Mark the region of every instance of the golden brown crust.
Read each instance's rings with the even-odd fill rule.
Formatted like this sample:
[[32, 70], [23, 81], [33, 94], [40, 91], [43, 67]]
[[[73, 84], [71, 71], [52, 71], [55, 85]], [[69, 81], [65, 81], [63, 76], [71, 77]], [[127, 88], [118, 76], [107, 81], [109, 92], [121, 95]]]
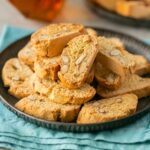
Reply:
[[93, 101], [88, 103], [83, 106], [78, 116], [77, 123], [81, 124], [88, 123], [94, 123], [105, 122], [114, 120], [126, 117], [132, 114], [136, 111], [137, 103], [138, 103], [138, 99], [136, 95], [132, 94], [124, 94], [126, 95], [121, 95], [119, 96], [106, 99], [102, 99], [97, 101]]
[[16, 108], [30, 115], [43, 119], [52, 121], [56, 121], [69, 122], [75, 121], [80, 109], [80, 106], [78, 105], [63, 105], [54, 103], [48, 100], [47, 97], [42, 96], [35, 94], [22, 99], [18, 102], [15, 105]]
[[84, 33], [84, 29], [83, 25], [78, 24], [64, 23], [60, 23], [58, 24], [52, 24], [39, 30], [32, 35], [31, 40], [31, 41], [36, 49], [36, 51], [37, 55], [41, 57], [41, 56], [45, 56], [52, 57], [60, 55], [63, 49], [70, 40], [75, 37], [79, 35]]
[[69, 42], [67, 47], [64, 49], [62, 54], [61, 55], [61, 69], [59, 73], [58, 72], [58, 76], [65, 88], [66, 87], [72, 89], [81, 87], [86, 81], [88, 75], [94, 62], [95, 58], [97, 54], [97, 40], [88, 35], [81, 35], [77, 37], [76, 37]]
[[96, 62], [95, 69], [96, 67], [95, 72], [95, 77], [97, 81], [99, 84], [100, 85], [106, 87], [106, 88], [114, 90], [115, 89], [119, 88], [121, 85], [121, 77], [118, 75], [114, 73], [110, 70], [104, 67], [99, 61], [98, 59]]
[[33, 70], [34, 69], [34, 65], [35, 57], [36, 57], [35, 52], [36, 50], [35, 49], [30, 42], [26, 45], [26, 46], [19, 51], [18, 56], [19, 60], [23, 62], [23, 63], [27, 65]]
[[64, 88], [60, 82], [59, 84], [55, 85], [52, 90], [52, 91], [49, 96], [49, 99], [54, 102], [57, 103], [62, 104], [66, 104], [81, 105], [88, 101], [92, 99], [96, 93], [96, 90], [91, 86], [87, 84], [85, 84], [81, 87], [77, 89], [72, 89]]
[[49, 79], [55, 81], [58, 79], [58, 72], [60, 69], [60, 56], [55, 57], [51, 58], [45, 57], [41, 58], [37, 57], [35, 60], [34, 67], [35, 72], [39, 78], [44, 79]]
[[97, 58], [101, 63], [104, 66], [120, 76], [121, 76], [122, 80], [124, 80], [126, 74], [130, 73], [131, 68], [134, 68], [135, 64], [135, 62], [133, 58], [134, 56], [130, 54], [124, 50], [124, 47], [119, 47], [119, 45], [117, 43], [110, 40], [104, 37], [98, 37], [98, 44], [99, 52], [97, 56]]
[[150, 95], [150, 78], [143, 78], [138, 76], [138, 75], [133, 74], [129, 76], [128, 76], [125, 81], [121, 84], [120, 88], [116, 90], [112, 90], [114, 91], [101, 87], [102, 86], [98, 86], [97, 91], [98, 94], [103, 97], [107, 98], [115, 96], [124, 94], [129, 93], [133, 93], [139, 97], [137, 98], [140, 98], [145, 97]]
[[31, 69], [26, 65], [20, 62], [19, 59], [15, 58], [12, 58], [8, 60], [3, 67], [2, 72], [2, 77], [4, 84], [4, 86], [11, 86], [11, 84], [21, 83], [31, 76], [33, 73]]

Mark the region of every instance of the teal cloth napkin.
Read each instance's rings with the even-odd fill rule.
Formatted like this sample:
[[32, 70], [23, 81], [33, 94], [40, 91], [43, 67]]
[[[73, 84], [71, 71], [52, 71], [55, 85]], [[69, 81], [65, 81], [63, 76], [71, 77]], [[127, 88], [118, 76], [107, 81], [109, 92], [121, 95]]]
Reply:
[[[59, 149], [59, 150], [63, 149], [84, 150], [99, 150], [103, 149], [118, 150], [150, 150], [150, 112], [146, 115], [132, 124], [125, 126], [121, 128], [109, 131], [104, 131], [93, 133], [72, 133], [62, 132], [44, 128], [31, 123], [27, 122], [20, 118], [10, 111], [0, 102], [0, 147], [8, 148], [14, 150], [55, 150]], [[12, 27], [7, 25], [3, 31], [0, 38], [0, 50], [2, 50], [10, 44], [18, 39], [30, 34], [33, 31], [19, 28]]]

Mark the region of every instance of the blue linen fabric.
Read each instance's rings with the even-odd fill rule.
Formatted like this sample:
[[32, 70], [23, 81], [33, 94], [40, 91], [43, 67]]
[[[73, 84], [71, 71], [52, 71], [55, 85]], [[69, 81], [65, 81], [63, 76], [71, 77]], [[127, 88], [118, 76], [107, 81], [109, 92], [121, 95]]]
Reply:
[[[109, 150], [134, 150], [132, 149], [140, 150], [150, 150], [150, 112], [143, 117], [135, 122], [131, 124], [118, 129], [113, 130], [109, 131], [104, 131], [93, 133], [80, 133], [62, 132], [41, 127], [34, 124], [28, 122], [20, 118], [10, 111], [0, 102], [0, 147], [2, 147], [14, 150], [55, 150], [59, 149], [59, 150], [63, 149], [84, 150], [100, 150], [104, 149]], [[0, 52], [10, 44], [19, 39], [32, 33], [32, 30], [23, 29], [10, 26], [6, 26], [3, 31], [0, 38]], [[146, 42], [150, 44], [150, 40]]]

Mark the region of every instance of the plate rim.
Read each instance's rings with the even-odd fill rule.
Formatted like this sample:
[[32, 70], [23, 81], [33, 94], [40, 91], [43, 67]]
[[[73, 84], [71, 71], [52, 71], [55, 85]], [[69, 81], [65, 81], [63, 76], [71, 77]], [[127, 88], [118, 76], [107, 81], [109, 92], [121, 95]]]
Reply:
[[[49, 121], [32, 116], [23, 112], [19, 110], [14, 106], [11, 104], [4, 98], [2, 93], [1, 92], [1, 87], [0, 90], [0, 99], [3, 104], [10, 110], [18, 116], [26, 120], [31, 121], [27, 119], [32, 119], [32, 121], [34, 121], [46, 124], [53, 125], [68, 126], [79, 127], [102, 126], [106, 124], [111, 124], [119, 122], [122, 122], [128, 119], [131, 119], [145, 112], [145, 113], [149, 111], [150, 109], [150, 105], [148, 105], [143, 109], [131, 115], [124, 118], [119, 119], [106, 122], [98, 123], [91, 123], [81, 124], [73, 123], [69, 123], [54, 121]], [[127, 38], [131, 39], [137, 43], [138, 41], [138, 44], [142, 44], [142, 46], [146, 47], [146, 49], [150, 48], [150, 46], [149, 46], [142, 41], [130, 35], [122, 33], [117, 31], [101, 28], [89, 26], [90, 27], [91, 27], [97, 31], [107, 32], [110, 33], [126, 37]], [[5, 51], [8, 51], [12, 45], [14, 45], [20, 41], [30, 37], [32, 35], [30, 34], [14, 42], [5, 48], [0, 54], [0, 59], [4, 54], [5, 56]]]

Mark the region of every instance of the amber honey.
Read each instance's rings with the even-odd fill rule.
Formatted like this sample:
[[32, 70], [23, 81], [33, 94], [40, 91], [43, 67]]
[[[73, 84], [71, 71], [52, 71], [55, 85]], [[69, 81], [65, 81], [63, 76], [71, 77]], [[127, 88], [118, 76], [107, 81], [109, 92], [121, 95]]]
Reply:
[[51, 21], [58, 13], [62, 7], [64, 2], [64, 0], [9, 0], [15, 7], [27, 17], [29, 17], [33, 18], [47, 21]]

